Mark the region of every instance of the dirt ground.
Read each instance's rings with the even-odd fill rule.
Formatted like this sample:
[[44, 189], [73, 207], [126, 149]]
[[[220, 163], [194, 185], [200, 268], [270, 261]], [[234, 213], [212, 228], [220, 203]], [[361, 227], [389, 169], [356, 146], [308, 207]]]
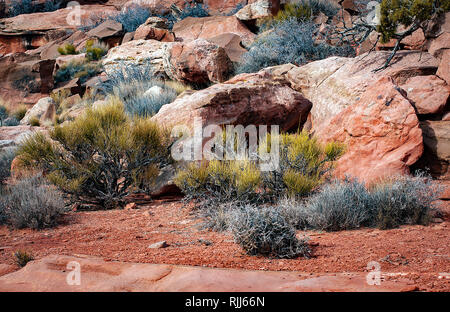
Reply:
[[[201, 220], [195, 217], [190, 207], [178, 202], [169, 202], [157, 201], [133, 210], [120, 210], [85, 212], [71, 212], [65, 216], [62, 224], [55, 228], [41, 231], [23, 230], [12, 230], [5, 226], [0, 226], [0, 263], [14, 264], [13, 253], [18, 250], [25, 250], [32, 253], [36, 259], [53, 254], [76, 256], [81, 255], [99, 256], [108, 261], [175, 264], [224, 268], [282, 271], [299, 271], [311, 274], [349, 272], [366, 272], [369, 261], [376, 261], [380, 263], [382, 272], [390, 276], [407, 278], [414, 281], [415, 289], [425, 291], [450, 291], [450, 222], [435, 223], [428, 226], [406, 226], [391, 230], [365, 229], [330, 233], [318, 232], [299, 232], [299, 235], [308, 234], [313, 251], [313, 257], [309, 259], [302, 258], [292, 259], [272, 259], [246, 255], [233, 239], [229, 233], [219, 233], [200, 229]], [[164, 240], [170, 245], [162, 249], [152, 249], [147, 246]]]

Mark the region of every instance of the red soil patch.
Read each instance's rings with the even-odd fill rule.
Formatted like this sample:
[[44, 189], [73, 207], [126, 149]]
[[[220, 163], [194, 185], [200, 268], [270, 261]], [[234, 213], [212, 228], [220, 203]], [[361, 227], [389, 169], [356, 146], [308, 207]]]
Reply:
[[[396, 229], [383, 231], [375, 229], [366, 229], [330, 233], [308, 232], [315, 257], [308, 259], [301, 258], [288, 260], [271, 259], [246, 255], [234, 241], [229, 233], [220, 233], [199, 229], [201, 221], [193, 215], [190, 207], [185, 207], [179, 202], [168, 203], [156, 202], [136, 210], [121, 210], [86, 212], [73, 212], [64, 217], [64, 224], [56, 228], [42, 231], [22, 230], [11, 230], [4, 226], [0, 227], [0, 263], [14, 264], [12, 253], [20, 249], [29, 251], [38, 259], [51, 254], [100, 256], [107, 261], [174, 264], [226, 268], [236, 268], [257, 270], [290, 271], [299, 271], [316, 275], [317, 273], [366, 272], [368, 261], [379, 261], [382, 273], [388, 273], [389, 279], [407, 278], [413, 281], [418, 290], [431, 291], [450, 291], [450, 276], [446, 278], [444, 273], [450, 274], [450, 255], [449, 236], [450, 222], [445, 222], [428, 226], [406, 226]], [[148, 249], [149, 245], [163, 240], [168, 242], [169, 247], [161, 249]]]

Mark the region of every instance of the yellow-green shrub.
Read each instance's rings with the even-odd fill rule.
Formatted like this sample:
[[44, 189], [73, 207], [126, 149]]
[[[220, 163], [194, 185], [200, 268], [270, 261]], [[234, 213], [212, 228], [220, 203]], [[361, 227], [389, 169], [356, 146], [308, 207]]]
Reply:
[[126, 114], [122, 103], [116, 99], [111, 99], [109, 104], [95, 109], [87, 109], [83, 115], [71, 122], [56, 126], [50, 133], [50, 140], [41, 134], [36, 134], [28, 139], [19, 147], [18, 157], [25, 166], [39, 168], [45, 171], [49, 180], [67, 194], [84, 203], [93, 203], [102, 205], [108, 209], [123, 204], [123, 199], [143, 176], [147, 174], [149, 168], [167, 161], [168, 157], [169, 134], [149, 119], [131, 118]]

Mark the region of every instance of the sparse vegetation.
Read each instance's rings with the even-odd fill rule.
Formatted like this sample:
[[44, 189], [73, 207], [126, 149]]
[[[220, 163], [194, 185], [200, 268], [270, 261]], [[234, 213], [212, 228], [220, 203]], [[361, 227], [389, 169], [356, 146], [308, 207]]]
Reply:
[[129, 194], [131, 186], [139, 185], [149, 169], [164, 164], [168, 161], [168, 156], [169, 135], [150, 120], [134, 117], [128, 117], [121, 102], [116, 99], [111, 99], [109, 105], [104, 105], [95, 109], [87, 109], [84, 115], [79, 117], [72, 122], [55, 127], [50, 133], [51, 141], [39, 133], [29, 138], [19, 147], [18, 156], [24, 165], [28, 167], [44, 169], [48, 174], [48, 179], [73, 199], [85, 204], [101, 205], [105, 208], [112, 208], [123, 205], [123, 198]]
[[24, 250], [19, 250], [14, 253], [14, 256], [16, 264], [20, 267], [25, 267], [27, 263], [34, 260], [34, 256], [30, 253]]
[[68, 43], [63, 46], [57, 47], [59, 48], [57, 50], [59, 54], [64, 55], [74, 55], [78, 54], [78, 51], [76, 51], [76, 48], [73, 44], [69, 43]]
[[103, 56], [107, 54], [108, 50], [108, 46], [106, 44], [92, 40], [88, 40], [85, 47], [86, 59], [89, 61], [96, 61], [100, 60]]
[[256, 72], [266, 67], [290, 63], [297, 65], [302, 65], [308, 62], [323, 59], [332, 56], [348, 56], [354, 53], [353, 49], [347, 46], [338, 47], [329, 45], [324, 42], [317, 43], [315, 34], [316, 30], [316, 25], [308, 21], [299, 21], [295, 18], [290, 18], [275, 23], [270, 30], [260, 34], [254, 43], [250, 46], [250, 50], [243, 55], [242, 61], [237, 68], [237, 73], [249, 73]]
[[123, 65], [109, 71], [108, 74], [108, 80], [100, 85], [99, 88], [104, 94], [118, 97], [124, 103], [127, 114], [144, 117], [151, 116], [157, 113], [163, 105], [173, 102], [176, 98], [178, 94], [176, 88], [180, 91], [183, 87], [180, 84], [166, 83], [155, 78], [151, 64], [137, 66], [127, 66]]
[[58, 218], [66, 211], [64, 207], [64, 201], [60, 194], [55, 189], [48, 185], [44, 178], [40, 175], [26, 178], [6, 188], [6, 194], [3, 198], [6, 213], [7, 223], [13, 227], [18, 229], [23, 228], [41, 229], [55, 226], [58, 222]]
[[79, 78], [81, 83], [85, 82], [90, 78], [95, 76], [101, 72], [101, 64], [96, 62], [77, 61], [73, 61], [68, 63], [61, 66], [58, 70], [55, 75], [55, 82], [57, 83], [69, 81], [75, 78]]
[[0, 106], [0, 126], [4, 126], [3, 125], [4, 120], [8, 118], [8, 112], [5, 106], [1, 105]]
[[36, 117], [32, 117], [31, 119], [30, 117], [29, 123], [31, 126], [38, 127], [40, 126], [40, 120]]
[[61, 6], [62, 2], [60, 1], [47, 0], [43, 3], [41, 2], [37, 2], [30, 0], [12, 0], [9, 6], [8, 13], [7, 11], [9, 17], [12, 17], [23, 14], [28, 14], [38, 12], [50, 12], [58, 10]]
[[261, 255], [279, 258], [294, 258], [300, 256], [308, 257], [310, 254], [310, 250], [307, 244], [306, 240], [299, 240], [296, 236], [295, 228], [290, 224], [286, 220], [279, 210], [268, 207], [258, 207], [247, 205], [232, 211], [229, 218], [231, 231], [236, 242], [250, 255]]

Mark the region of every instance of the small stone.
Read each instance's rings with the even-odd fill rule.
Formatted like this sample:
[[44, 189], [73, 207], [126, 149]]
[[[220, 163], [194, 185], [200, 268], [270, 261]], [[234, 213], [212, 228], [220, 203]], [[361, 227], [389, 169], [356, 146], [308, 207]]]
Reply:
[[125, 206], [125, 210], [128, 210], [137, 209], [137, 204], [135, 203], [130, 203]]
[[160, 242], [159, 242], [149, 245], [148, 248], [152, 249], [156, 249], [165, 248], [169, 246], [166, 241], [162, 241]]

